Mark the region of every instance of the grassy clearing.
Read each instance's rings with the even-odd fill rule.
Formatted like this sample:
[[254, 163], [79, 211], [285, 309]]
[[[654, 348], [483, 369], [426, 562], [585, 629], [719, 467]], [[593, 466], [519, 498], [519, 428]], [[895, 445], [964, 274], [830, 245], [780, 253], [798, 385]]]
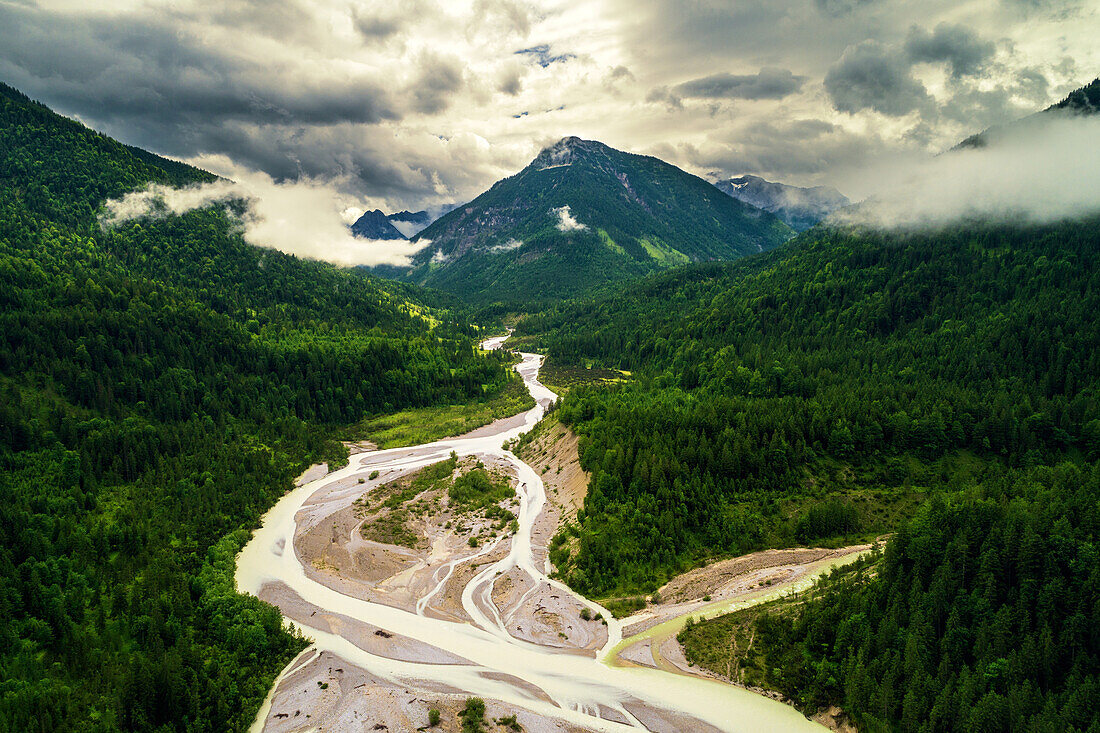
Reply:
[[544, 364], [539, 375], [539, 381], [558, 394], [561, 397], [574, 387], [596, 384], [607, 384], [623, 381], [630, 378], [630, 373], [613, 369], [595, 368], [585, 368], [573, 366], [561, 366], [553, 364]]
[[535, 404], [518, 376], [496, 395], [481, 401], [452, 405], [410, 409], [366, 419], [352, 429], [349, 440], [370, 440], [383, 449], [415, 445], [465, 433], [488, 424], [497, 419], [508, 417], [528, 410]]
[[509, 480], [505, 477], [491, 474], [483, 468], [476, 468], [456, 478], [450, 488], [448, 494], [450, 499], [453, 504], [467, 511], [483, 509], [512, 497], [514, 493]]
[[426, 492], [446, 486], [457, 464], [457, 458], [453, 458], [428, 466], [412, 475], [379, 486], [373, 491], [360, 497], [354, 504], [356, 515], [361, 518], [373, 515], [360, 527], [360, 534], [364, 539], [411, 548], [416, 548], [422, 544], [421, 537], [409, 527], [409, 521], [413, 518], [438, 507], [438, 503], [420, 501], [410, 504], [415, 499]]
[[[486, 469], [481, 462], [469, 457], [460, 460], [453, 452], [450, 458], [383, 484], [358, 498], [353, 505], [357, 518], [364, 520], [359, 531], [364, 539], [416, 549], [426, 548], [424, 533], [415, 528], [426, 522], [440, 524], [446, 519], [445, 528], [469, 537], [470, 546], [474, 547], [500, 533], [514, 533], [518, 528], [515, 513], [500, 505], [510, 500], [513, 505], [518, 502], [510, 479], [498, 471]], [[443, 496], [447, 496], [445, 507], [441, 500]]]
[[626, 255], [625, 249], [616, 243], [604, 229], [598, 229], [597, 232], [601, 242], [605, 246], [614, 253], [621, 255]]
[[646, 607], [646, 599], [640, 595], [635, 597], [613, 598], [601, 600], [600, 604], [609, 611], [617, 618], [623, 618]]
[[667, 245], [660, 240], [655, 238], [651, 239], [643, 238], [638, 241], [649, 255], [664, 267], [673, 267], [687, 264], [691, 262], [691, 258], [679, 251]]
[[365, 539], [385, 544], [390, 544], [415, 549], [422, 544], [420, 536], [409, 527], [410, 512], [402, 508], [387, 512], [364, 524], [360, 529], [361, 536]]

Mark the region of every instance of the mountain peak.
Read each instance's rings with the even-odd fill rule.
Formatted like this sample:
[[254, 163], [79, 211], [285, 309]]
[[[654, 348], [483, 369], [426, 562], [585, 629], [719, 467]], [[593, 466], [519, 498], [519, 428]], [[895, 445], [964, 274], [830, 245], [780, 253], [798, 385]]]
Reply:
[[385, 213], [378, 209], [364, 213], [351, 227], [352, 233], [358, 237], [377, 240], [391, 240], [403, 239], [407, 237], [391, 223]]
[[587, 140], [574, 136], [566, 136], [541, 151], [532, 164], [537, 170], [569, 165], [584, 160], [590, 160], [595, 156], [605, 156], [611, 148], [597, 141]]
[[746, 174], [728, 179], [727, 183], [732, 187], [740, 188], [753, 183], [767, 184], [770, 183], [761, 177], [749, 174]]
[[460, 294], [471, 300], [518, 301], [576, 293], [590, 287], [692, 262], [731, 259], [772, 248], [791, 236], [791, 230], [775, 217], [727, 196], [706, 181], [657, 158], [620, 151], [599, 142], [569, 135], [543, 149], [525, 169], [500, 181], [471, 202], [441, 218], [417, 236], [431, 243], [415, 255], [407, 279]]

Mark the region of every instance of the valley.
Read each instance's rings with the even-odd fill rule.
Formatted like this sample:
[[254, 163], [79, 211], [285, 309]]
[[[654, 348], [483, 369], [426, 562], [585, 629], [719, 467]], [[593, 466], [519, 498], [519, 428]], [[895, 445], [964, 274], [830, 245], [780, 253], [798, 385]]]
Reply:
[[[935, 178], [919, 200], [873, 195], [855, 204], [829, 185], [797, 186], [701, 164], [714, 150], [682, 143], [621, 149], [557, 130], [504, 147], [470, 134], [420, 136], [418, 145], [465, 168], [457, 190], [412, 156], [374, 174], [402, 178], [393, 199], [331, 188], [376, 184], [343, 152], [336, 177], [246, 171], [205, 153], [180, 162], [116, 141], [0, 82], [0, 679], [0, 731], [116, 733], [372, 731], [757, 731], [1095, 731], [1100, 724], [1100, 277], [1100, 189], [1091, 184], [1100, 78], [1026, 117], [976, 134], [925, 163], [961, 187], [976, 172], [997, 170], [961, 198]], [[774, 95], [807, 79], [774, 69], [754, 77], [723, 73], [654, 90], [645, 103], [679, 116], [717, 93]], [[915, 70], [961, 35], [913, 28], [899, 52]], [[537, 44], [509, 55], [545, 69], [574, 60]], [[1027, 178], [1003, 173], [1004, 160], [1043, 168], [1033, 191], [998, 190]], [[886, 47], [859, 45], [822, 82], [831, 95], [843, 70]], [[255, 102], [280, 120], [295, 110]], [[811, 123], [798, 134], [841, 134]], [[750, 139], [784, 139], [774, 126]], [[474, 77], [440, 72], [444, 85]]]
[[[357, 454], [348, 466], [298, 487], [272, 509], [238, 559], [237, 586], [277, 605], [286, 617], [313, 640], [308, 661], [294, 660], [257, 719], [257, 730], [307, 730], [353, 719], [396, 731], [427, 722], [425, 705], [456, 709], [464, 695], [480, 695], [495, 709], [515, 712], [525, 730], [626, 730], [642, 726], [650, 730], [748, 730], [814, 727], [792, 709], [748, 692], [637, 667], [605, 666], [603, 660], [614, 660], [654, 619], [619, 619], [545, 575], [548, 539], [556, 529], [555, 517], [577, 511], [575, 497], [559, 505], [538, 472], [500, 446], [536, 426], [554, 395], [536, 381], [541, 357], [526, 353], [518, 369], [539, 404], [517, 421], [503, 420], [473, 434], [419, 446]], [[334, 557], [324, 544], [345, 544], [355, 523], [342, 518], [357, 500], [409, 471], [443, 462], [452, 450], [461, 462], [466, 455], [509, 471], [519, 499], [516, 533], [487, 541], [482, 548], [448, 549], [444, 537], [436, 537], [430, 549], [393, 564], [369, 548], [359, 547], [359, 573], [318, 557]], [[823, 572], [837, 552], [817, 552], [808, 566], [796, 553], [758, 564], [780, 575], [752, 575], [759, 585], [768, 576], [768, 595], [794, 590]], [[660, 606], [660, 619], [700, 610], [698, 602]], [[323, 666], [340, 686], [338, 694], [311, 682]], [[728, 592], [728, 604], [703, 605], [703, 612], [750, 601], [739, 589]], [[386, 706], [375, 702], [388, 691], [410, 702]], [[709, 585], [689, 578], [679, 582], [690, 595]], [[557, 477], [560, 453], [546, 463]], [[370, 680], [362, 694], [349, 681]], [[727, 584], [717, 583], [713, 591], [720, 599]], [[670, 624], [648, 629], [654, 638]], [[556, 482], [555, 490], [568, 497], [565, 484]], [[312, 711], [307, 721], [293, 711]]]

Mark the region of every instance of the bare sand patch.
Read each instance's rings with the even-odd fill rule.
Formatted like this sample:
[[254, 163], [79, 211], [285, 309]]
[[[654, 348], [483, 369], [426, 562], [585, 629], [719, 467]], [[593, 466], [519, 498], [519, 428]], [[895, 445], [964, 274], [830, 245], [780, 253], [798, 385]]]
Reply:
[[657, 666], [652, 653], [650, 639], [645, 639], [640, 642], [631, 646], [624, 650], [619, 655], [619, 659], [641, 666], [653, 668]]
[[[786, 570], [788, 575], [798, 568], [823, 560], [838, 558], [863, 549], [870, 549], [870, 544], [836, 549], [808, 548], [773, 549], [724, 560], [701, 567], [675, 577], [659, 589], [661, 599], [677, 603], [697, 599], [707, 595], [717, 598], [726, 593], [732, 594], [745, 589], [746, 582], [762, 582], [768, 579], [783, 579], [782, 571]], [[770, 573], [766, 578], [754, 574], [761, 570], [780, 570], [778, 577]]]
[[[415, 689], [369, 673], [347, 662], [331, 652], [322, 652], [285, 674], [273, 696], [271, 709], [264, 723], [264, 730], [270, 733], [286, 733], [364, 731], [404, 733], [427, 727], [429, 710], [440, 710], [440, 725], [432, 730], [455, 733], [462, 729], [458, 716], [468, 697], [456, 689], [436, 684], [433, 689]], [[582, 733], [585, 729], [486, 699], [486, 719], [514, 715], [527, 733]]]
[[355, 455], [367, 452], [372, 452], [378, 450], [378, 445], [370, 440], [361, 440], [357, 441], [344, 441], [343, 444], [348, 450], [350, 455], [354, 456]]
[[323, 477], [329, 473], [328, 463], [321, 463], [312, 465], [296, 478], [294, 482], [294, 487], [299, 487]]
[[347, 616], [322, 609], [304, 600], [292, 589], [281, 583], [269, 583], [261, 589], [260, 598], [278, 606], [282, 611], [284, 616], [292, 621], [329, 633], [337, 634], [347, 639], [360, 648], [376, 656], [403, 661], [430, 664], [471, 664], [468, 660], [398, 633], [391, 629], [385, 629]]
[[693, 718], [648, 706], [641, 702], [630, 701], [624, 704], [624, 708], [632, 715], [651, 733], [684, 733], [688, 731], [692, 733], [723, 733], [720, 729]]
[[495, 545], [487, 546], [475, 557], [455, 565], [451, 577], [434, 597], [427, 608], [444, 618], [472, 622], [462, 603], [462, 593], [465, 588], [481, 570], [484, 565], [494, 563], [507, 556], [510, 550], [510, 539], [504, 539]]

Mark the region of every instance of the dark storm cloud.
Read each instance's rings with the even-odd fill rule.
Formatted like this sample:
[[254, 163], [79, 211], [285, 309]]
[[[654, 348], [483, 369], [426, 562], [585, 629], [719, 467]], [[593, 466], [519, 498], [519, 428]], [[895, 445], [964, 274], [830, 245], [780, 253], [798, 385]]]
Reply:
[[1070, 18], [1079, 13], [1087, 0], [1001, 0], [1001, 4], [1005, 7], [1022, 13], [1026, 16], [1043, 16], [1057, 18]]
[[367, 39], [372, 40], [386, 39], [395, 34], [402, 28], [401, 22], [396, 17], [386, 17], [368, 14], [353, 9], [353, 23], [357, 31]]
[[452, 96], [464, 86], [464, 67], [457, 59], [426, 55], [421, 59], [419, 77], [412, 90], [412, 106], [415, 111], [428, 114], [440, 112], [448, 107]]
[[974, 75], [981, 71], [993, 57], [996, 49], [993, 43], [982, 39], [974, 31], [964, 26], [939, 23], [932, 32], [916, 26], [911, 27], [904, 47], [913, 62], [948, 63], [953, 76], [957, 78], [966, 75]]
[[127, 22], [119, 18], [73, 17], [0, 4], [0, 48], [5, 49], [0, 65], [9, 79], [53, 105], [98, 121], [134, 120], [147, 129], [157, 124], [164, 126], [166, 135], [177, 135], [189, 125], [214, 125], [231, 119], [259, 122], [293, 121], [298, 124], [330, 124], [343, 121], [371, 123], [398, 116], [390, 96], [371, 79], [351, 78], [339, 80], [303, 79], [292, 85], [272, 73], [272, 67], [223, 55], [188, 34], [149, 21]]
[[[210, 24], [222, 25], [282, 41], [315, 37], [322, 32], [309, 8], [296, 0], [222, 0], [205, 10]], [[179, 17], [170, 6], [165, 12], [168, 18]]]
[[509, 96], [516, 96], [522, 89], [523, 70], [517, 67], [505, 70], [498, 80], [497, 87], [498, 91]]
[[901, 116], [926, 107], [930, 100], [927, 90], [911, 73], [909, 60], [902, 54], [877, 41], [867, 40], [847, 49], [825, 75], [824, 86], [837, 110], [852, 113], [871, 108], [888, 116]]
[[[215, 149], [233, 151], [233, 161], [244, 167], [263, 171], [279, 182], [293, 181], [301, 178], [317, 180], [339, 180], [341, 190], [358, 195], [380, 196], [415, 201], [434, 185], [430, 174], [441, 162], [432, 159], [432, 151], [398, 148], [392, 139], [376, 140], [354, 124], [317, 127], [292, 128], [270, 125], [255, 126], [230, 122], [204, 132], [204, 141]], [[464, 175], [478, 176], [482, 171], [466, 162]]]
[[[352, 27], [362, 38], [366, 45], [373, 47], [397, 37], [407, 38], [415, 25], [417, 18], [439, 12], [438, 8], [433, 5], [431, 0], [361, 0], [350, 7], [350, 16]], [[326, 39], [322, 38], [320, 43], [324, 43]]]
[[[416, 94], [394, 93], [364, 75], [347, 74], [334, 77], [303, 72], [276, 59], [267, 64], [206, 44], [201, 37], [145, 17], [74, 16], [0, 3], [0, 77], [63, 113], [77, 114], [92, 126], [124, 141], [177, 157], [223, 154], [238, 164], [265, 171], [278, 181], [305, 175], [320, 177], [355, 175], [348, 185], [356, 191], [378, 195], [387, 192], [422, 193], [432, 182], [389, 161], [394, 152], [362, 146], [362, 127], [399, 119], [410, 111], [442, 109], [462, 82], [462, 67], [435, 57], [422, 58], [416, 81]], [[276, 14], [265, 23], [292, 22], [295, 14]]]
[[795, 76], [790, 70], [776, 68], [764, 67], [757, 74], [739, 75], [727, 73], [718, 73], [679, 84], [673, 88], [672, 93], [682, 98], [725, 99], [779, 99], [798, 91], [805, 81], [807, 77]]
[[980, 129], [1020, 117], [1043, 107], [1049, 102], [1050, 82], [1042, 72], [1033, 68], [1024, 68], [1004, 81], [990, 86], [977, 83], [956, 84], [952, 95], [941, 107], [941, 114], [950, 119], [966, 124], [975, 129]]
[[711, 176], [718, 178], [748, 173], [779, 180], [789, 176], [813, 176], [842, 165], [868, 161], [883, 153], [886, 147], [879, 137], [855, 134], [826, 121], [815, 119], [799, 119], [755, 122], [737, 129], [735, 133], [716, 137], [707, 144], [696, 146], [684, 146], [682, 150], [687, 162], [699, 169], [711, 172]]
[[630, 70], [630, 69], [623, 65], [618, 65], [611, 70], [610, 75], [610, 79], [615, 81], [625, 79], [635, 80], [634, 74]]

